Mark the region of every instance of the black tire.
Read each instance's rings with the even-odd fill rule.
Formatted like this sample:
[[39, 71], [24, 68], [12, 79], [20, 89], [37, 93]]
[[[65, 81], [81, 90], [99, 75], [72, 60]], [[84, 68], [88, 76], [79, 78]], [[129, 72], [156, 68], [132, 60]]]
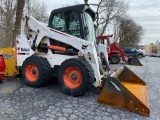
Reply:
[[[52, 70], [49, 63], [47, 59], [42, 57], [36, 56], [30, 56], [32, 57], [28, 57], [23, 63], [22, 68], [22, 80], [24, 80], [25, 84], [32, 87], [40, 87], [48, 83], [48, 82], [52, 75]], [[28, 73], [28, 72], [32, 70], [32, 72]]]
[[143, 53], [142, 55], [141, 53], [136, 56], [140, 59], [144, 58], [143, 57]]
[[[67, 94], [67, 95], [76, 96], [81, 96], [85, 94], [86, 92], [94, 82], [94, 74], [93, 70], [91, 66], [88, 62], [81, 59], [77, 59], [73, 58], [71, 59], [65, 60], [61, 65], [59, 71], [58, 77], [58, 81], [59, 85], [63, 92]], [[73, 87], [71, 88], [69, 84], [68, 86], [66, 82], [65, 81], [64, 76], [67, 74], [67, 81], [69, 81], [71, 85], [73, 81], [76, 81], [80, 78], [79, 76], [81, 76], [81, 80], [81, 81], [77, 87]], [[68, 74], [66, 73], [67, 69], [71, 68], [78, 69], [76, 70], [80, 72], [77, 74], [75, 74], [75, 71], [73, 70], [71, 71], [74, 71], [72, 74]], [[73, 80], [72, 81], [71, 83], [68, 79], [69, 76], [71, 79], [74, 79], [76, 80]], [[74, 74], [75, 76], [75, 78], [72, 78], [73, 76]]]
[[122, 57], [118, 54], [112, 54], [110, 58], [111, 65], [112, 64], [118, 64], [120, 62], [121, 58]]

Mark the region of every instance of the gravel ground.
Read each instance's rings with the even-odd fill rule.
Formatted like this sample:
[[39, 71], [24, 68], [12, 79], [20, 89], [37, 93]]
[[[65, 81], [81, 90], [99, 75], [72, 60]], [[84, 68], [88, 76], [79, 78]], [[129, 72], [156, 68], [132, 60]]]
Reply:
[[[81, 97], [73, 97], [63, 94], [61, 90], [56, 82], [50, 84], [44, 87], [36, 89], [24, 85], [20, 78], [15, 78], [11, 79], [9, 78], [5, 78], [3, 83], [0, 86], [0, 120], [54, 120], [52, 119], [59, 120], [68, 120], [66, 119], [75, 120], [85, 120], [83, 119], [90, 120], [120, 120], [160, 120], [160, 73], [160, 58], [146, 57], [140, 60], [144, 66], [140, 67], [134, 66], [127, 66], [145, 81], [147, 85], [147, 90], [149, 99], [150, 111], [150, 117], [147, 117], [127, 111], [121, 110], [106, 106], [101, 105], [96, 102], [99, 95], [99, 93], [93, 86], [87, 94]], [[116, 65], [111, 65], [112, 70], [115, 70], [121, 66], [127, 64], [123, 63]]]

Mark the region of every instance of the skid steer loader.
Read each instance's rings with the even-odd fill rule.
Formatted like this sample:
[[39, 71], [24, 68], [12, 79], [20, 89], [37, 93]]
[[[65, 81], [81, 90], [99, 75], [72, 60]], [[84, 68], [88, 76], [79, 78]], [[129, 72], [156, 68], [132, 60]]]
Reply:
[[86, 93], [90, 86], [101, 87], [102, 91], [98, 99], [98, 102], [104, 104], [131, 111], [138, 113], [142, 115], [149, 116], [149, 108], [145, 82], [132, 72], [129, 68], [125, 67], [120, 68], [115, 72], [109, 75], [110, 69], [108, 62], [108, 57], [106, 49], [106, 45], [96, 43], [96, 39], [95, 34], [93, 21], [95, 20], [96, 16], [94, 11], [87, 5], [82, 4], [74, 6], [57, 9], [52, 11], [50, 17], [48, 26], [46, 26], [30, 16], [26, 16], [22, 18], [21, 23], [21, 33], [16, 39], [17, 68], [21, 69], [22, 78], [27, 85], [34, 87], [39, 87], [45, 85], [50, 78], [53, 74], [57, 76], [59, 85], [63, 92], [69, 95], [74, 96], [80, 96]]

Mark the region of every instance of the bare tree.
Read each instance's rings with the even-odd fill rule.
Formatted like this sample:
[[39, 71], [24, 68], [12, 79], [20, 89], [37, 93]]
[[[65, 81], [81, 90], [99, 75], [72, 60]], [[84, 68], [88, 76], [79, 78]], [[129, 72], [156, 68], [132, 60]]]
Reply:
[[14, 0], [1, 0], [0, 3], [0, 24], [1, 26], [12, 27], [14, 26], [15, 18], [15, 14], [17, 5], [15, 4], [18, 3]]
[[36, 0], [26, 0], [26, 4], [25, 11], [26, 11], [28, 12], [24, 13], [32, 16], [39, 21], [44, 22], [48, 21], [49, 20], [49, 16], [47, 12], [47, 6], [45, 1], [40, 2]]
[[18, 3], [14, 0], [1, 0], [0, 3], [0, 47], [6, 47], [11, 46], [12, 41], [13, 42], [12, 40], [14, 35], [13, 33], [13, 29], [15, 21], [15, 17], [17, 16], [15, 16], [17, 4], [15, 3]]
[[113, 37], [114, 42], [118, 42], [116, 43], [120, 42], [118, 41], [120, 36], [119, 33], [120, 29], [119, 25], [120, 27], [120, 22], [122, 17], [118, 16], [115, 16], [114, 19], [113, 18], [111, 25], [112, 23], [113, 29], [113, 35], [114, 39]]
[[124, 0], [100, 0], [98, 4], [90, 4], [93, 5], [97, 6], [97, 11], [96, 9], [97, 14], [97, 18], [96, 23], [98, 28], [101, 32], [102, 35], [106, 30], [107, 27], [113, 19], [117, 16], [122, 16], [128, 8], [127, 2], [126, 4]]
[[115, 25], [118, 25], [114, 27], [117, 29], [115, 29], [116, 31], [114, 35], [116, 39], [114, 40], [118, 42], [120, 47], [123, 49], [126, 47], [136, 47], [137, 45], [140, 41], [144, 31], [142, 27], [133, 21], [130, 17], [127, 16], [123, 18], [119, 18], [118, 16], [117, 23], [119, 23]]
[[[37, 20], [42, 21], [48, 20], [47, 7], [46, 3], [44, 1], [42, 2], [38, 2], [35, 0], [1, 0], [0, 3], [0, 47], [13, 47], [13, 44], [16, 36], [19, 32], [18, 31], [20, 27], [20, 24], [22, 15], [27, 13], [27, 14], [31, 15], [37, 19]], [[25, 8], [25, 10], [22, 9]]]

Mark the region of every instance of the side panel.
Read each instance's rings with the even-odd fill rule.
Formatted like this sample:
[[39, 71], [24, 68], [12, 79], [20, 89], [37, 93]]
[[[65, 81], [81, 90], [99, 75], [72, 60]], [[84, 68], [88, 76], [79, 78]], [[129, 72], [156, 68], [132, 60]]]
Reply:
[[25, 59], [34, 54], [36, 53], [31, 49], [31, 48], [28, 42], [27, 43], [27, 39], [25, 35], [23, 34], [18, 36], [17, 35], [16, 42], [16, 48], [17, 52], [16, 50], [17, 54], [17, 66], [22, 66], [23, 63]]
[[62, 62], [68, 59], [73, 58], [78, 58], [78, 56], [72, 56], [57, 54], [52, 54], [51, 50], [49, 50], [48, 54], [36, 54], [37, 56], [41, 56], [47, 58], [47, 59], [49, 62], [52, 68], [56, 65], [61, 65]]

